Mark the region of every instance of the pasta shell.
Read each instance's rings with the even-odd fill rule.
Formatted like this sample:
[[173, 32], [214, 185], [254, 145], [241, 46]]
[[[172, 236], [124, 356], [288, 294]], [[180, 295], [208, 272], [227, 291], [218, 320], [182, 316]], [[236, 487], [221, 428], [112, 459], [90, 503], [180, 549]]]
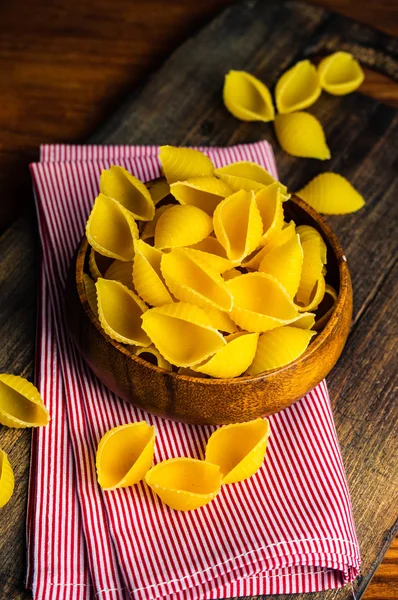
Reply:
[[338, 295], [335, 289], [331, 285], [326, 284], [324, 297], [317, 309], [316, 314], [316, 318], [314, 328], [316, 331], [320, 331], [325, 327], [329, 320], [334, 310]]
[[248, 192], [241, 190], [223, 200], [216, 209], [213, 218], [214, 231], [218, 240], [225, 250], [228, 258], [235, 263], [239, 262], [257, 247], [262, 234], [263, 228], [260, 213], [257, 207], [253, 192]]
[[209, 236], [193, 245], [189, 246], [192, 249], [194, 249], [211, 254], [213, 254], [222, 258], [226, 258], [226, 253], [224, 248], [216, 238], [212, 236]]
[[155, 207], [150, 193], [144, 183], [130, 173], [124, 168], [120, 166], [112, 166], [108, 169], [102, 171], [100, 179], [100, 192], [116, 200], [128, 210], [129, 210], [136, 219], [144, 221], [150, 221], [154, 218]]
[[120, 282], [99, 278], [96, 283], [97, 296], [99, 319], [102, 327], [107, 334], [113, 339], [126, 344], [134, 344], [138, 346], [149, 346], [151, 342], [141, 327], [141, 317], [147, 309], [146, 305], [139, 297]]
[[365, 200], [345, 178], [335, 173], [327, 172], [319, 175], [313, 179], [303, 188], [297, 193], [302, 199], [319, 212], [325, 214], [346, 214], [358, 211], [364, 206]]
[[300, 304], [298, 308], [299, 312], [307, 312], [315, 310], [321, 302], [325, 294], [325, 277], [321, 274], [316, 282], [309, 299], [309, 303], [304, 306]]
[[150, 363], [155, 365], [168, 371], [172, 371], [172, 366], [159, 352], [154, 345], [144, 348], [136, 348], [134, 351], [135, 354]]
[[275, 115], [272, 97], [269, 90], [265, 84], [252, 75], [244, 71], [235, 71], [231, 70], [225, 77], [223, 96], [224, 103], [228, 111], [237, 118], [243, 121], [261, 121], [265, 122], [272, 121]]
[[162, 253], [158, 250], [150, 246], [141, 240], [135, 240], [135, 255], [132, 273], [134, 286], [138, 294], [144, 301], [153, 306], [160, 306], [174, 301], [165, 284], [161, 270]]
[[154, 237], [155, 235], [155, 231], [157, 223], [161, 215], [167, 210], [176, 204], [166, 204], [159, 207], [155, 210], [155, 215], [152, 221], [146, 223], [143, 229], [141, 234], [140, 239], [145, 240], [144, 241]]
[[234, 305], [230, 316], [238, 326], [249, 332], [261, 332], [290, 323], [299, 318], [299, 314], [297, 308], [281, 284], [273, 276], [263, 273], [250, 273], [228, 281], [226, 285], [233, 295]]
[[296, 230], [300, 237], [301, 243], [305, 243], [316, 240], [318, 241], [320, 249], [320, 257], [324, 266], [327, 261], [327, 250], [326, 245], [321, 235], [314, 227], [307, 225], [299, 225]]
[[143, 480], [152, 465], [154, 455], [155, 439], [155, 429], [144, 421], [118, 426], [107, 432], [102, 438], [99, 443], [96, 455], [96, 464], [98, 483], [105, 490], [111, 490], [131, 486]]
[[184, 148], [169, 146], [160, 146], [159, 157], [167, 182], [171, 185], [176, 182], [186, 181], [186, 180], [199, 177], [212, 177], [214, 168], [210, 159], [200, 151], [189, 148]]
[[155, 247], [160, 250], [192, 245], [206, 238], [211, 232], [213, 228], [212, 220], [210, 216], [199, 208], [189, 205], [176, 205], [167, 210], [160, 216], [155, 229]]
[[221, 488], [221, 474], [218, 466], [205, 461], [184, 457], [169, 459], [158, 464], [147, 473], [145, 480], [149, 486], [169, 508], [183, 511], [194, 510], [207, 504], [216, 497]]
[[232, 269], [232, 263], [227, 259], [212, 253], [196, 249], [191, 247], [188, 247], [183, 250], [194, 260], [196, 259], [199, 261], [206, 264], [210, 269], [219, 273], [223, 273], [228, 270]]
[[324, 260], [326, 259], [325, 252], [326, 248], [323, 240], [318, 232], [313, 228], [309, 226], [299, 226], [296, 231], [299, 234], [303, 251], [303, 262], [300, 282], [296, 297], [296, 303], [302, 307], [306, 307], [310, 305], [313, 295], [315, 287], [322, 274]]
[[[220, 168], [215, 169], [215, 174], [220, 177], [226, 175], [253, 181], [262, 185], [263, 186], [268, 186], [276, 182], [275, 178], [265, 169], [256, 163], [248, 161], [238, 161], [240, 162], [235, 162]], [[280, 184], [283, 189], [287, 191], [286, 187]]]
[[213, 327], [210, 319], [204, 310], [195, 305], [179, 302], [147, 310], [142, 317], [142, 327], [153, 343], [166, 360], [179, 367], [189, 367], [204, 360], [221, 348], [226, 343], [222, 335]]
[[86, 274], [83, 274], [83, 279], [87, 300], [92, 311], [94, 315], [98, 318], [97, 296], [96, 291], [95, 283], [91, 277]]
[[152, 201], [155, 206], [170, 194], [170, 187], [167, 181], [163, 176], [154, 180], [148, 181], [145, 185], [151, 195]]
[[100, 264], [107, 261], [107, 259], [99, 254], [92, 248], [90, 248], [88, 261], [89, 271], [92, 278], [95, 282], [99, 277], [102, 277], [102, 270], [101, 272]]
[[210, 307], [206, 307], [206, 313], [211, 322], [212, 327], [220, 331], [228, 333], [235, 333], [237, 330], [237, 326], [232, 320], [230, 316], [226, 312], [219, 309], [213, 306], [208, 306]]
[[276, 136], [280, 145], [284, 151], [293, 156], [312, 158], [322, 160], [330, 159], [330, 151], [327, 145], [324, 131], [321, 124], [316, 117], [306, 112], [295, 112], [288, 114], [281, 114], [276, 117], [274, 125]]
[[123, 262], [115, 259], [111, 264], [105, 273], [104, 278], [110, 280], [118, 281], [124, 285], [131, 290], [135, 291], [133, 284], [133, 261]]
[[283, 244], [269, 250], [262, 259], [260, 264], [258, 270], [274, 276], [281, 284], [287, 292], [290, 297], [294, 298], [298, 290], [300, 282], [303, 259], [303, 251], [298, 233], [295, 237]]
[[251, 365], [248, 370], [248, 374], [253, 375], [285, 366], [295, 360], [304, 353], [315, 333], [308, 330], [287, 326], [273, 329], [262, 334], [259, 338], [256, 355]]
[[233, 279], [242, 275], [242, 272], [235, 268], [233, 268], [226, 271], [223, 274], [223, 279], [226, 281]]
[[295, 238], [296, 233], [294, 221], [289, 222], [291, 223], [285, 225], [283, 229], [267, 239], [265, 245], [256, 250], [242, 261], [242, 266], [248, 269], [258, 270], [262, 260], [267, 253], [281, 245], [282, 245]]
[[50, 416], [36, 387], [24, 378], [10, 374], [0, 374], [0, 423], [5, 426], [12, 428], [22, 428], [42, 426], [47, 425], [50, 420]]
[[115, 200], [100, 193], [95, 202], [87, 222], [86, 229], [86, 234], [88, 242], [99, 254], [123, 261], [129, 261], [133, 259], [134, 255], [134, 239], [138, 239], [138, 227], [133, 217], [130, 212]]
[[308, 330], [313, 329], [315, 322], [315, 314], [310, 312], [301, 312], [296, 320], [292, 321], [290, 324], [291, 327], [294, 327], [302, 329], [306, 329]]
[[255, 198], [257, 206], [261, 216], [263, 228], [263, 234], [259, 242], [260, 245], [264, 245], [270, 242], [271, 239], [280, 234], [284, 225], [284, 215], [280, 189], [277, 183], [269, 186], [257, 193]]
[[233, 193], [243, 190], [248, 191], [257, 191], [263, 189], [265, 186], [262, 184], [252, 180], [241, 177], [233, 175], [225, 174], [220, 174], [219, 177], [224, 183], [226, 185], [231, 189]]
[[8, 502], [13, 494], [14, 488], [14, 474], [7, 455], [4, 451], [0, 449], [0, 508], [4, 507]]
[[195, 367], [194, 370], [217, 378], [232, 378], [237, 377], [246, 371], [253, 361], [256, 352], [258, 337], [259, 333], [239, 333], [232, 335], [230, 339], [227, 338], [227, 344], [219, 350], [210, 358], [206, 361]]
[[289, 113], [304, 109], [310, 106], [317, 100], [321, 93], [318, 75], [316, 67], [308, 60], [304, 60], [297, 63], [282, 75], [276, 84], [275, 93], [276, 106], [279, 113]]
[[232, 307], [232, 298], [230, 293], [226, 287], [225, 282], [217, 271], [211, 268], [207, 262], [201, 258], [202, 252], [188, 249], [174, 249], [168, 254], [164, 254], [162, 258], [161, 267], [162, 273], [168, 287], [174, 296], [180, 300], [206, 308], [210, 305], [225, 311], [230, 311]]
[[221, 427], [210, 436], [206, 448], [206, 460], [219, 466], [223, 477], [222, 484], [228, 484], [240, 482], [254, 475], [264, 462], [270, 431], [269, 420], [259, 418], [248, 422], [232, 424]]
[[335, 95], [345, 95], [351, 93], [360, 86], [364, 79], [364, 73], [358, 61], [349, 52], [338, 51], [322, 60], [318, 66], [319, 79], [321, 87], [329, 93]]
[[186, 181], [173, 183], [170, 187], [171, 192], [181, 205], [185, 204], [195, 206], [212, 216], [216, 207], [222, 199], [233, 193], [230, 187], [225, 183], [219, 179], [214, 177], [201, 177], [190, 179]]

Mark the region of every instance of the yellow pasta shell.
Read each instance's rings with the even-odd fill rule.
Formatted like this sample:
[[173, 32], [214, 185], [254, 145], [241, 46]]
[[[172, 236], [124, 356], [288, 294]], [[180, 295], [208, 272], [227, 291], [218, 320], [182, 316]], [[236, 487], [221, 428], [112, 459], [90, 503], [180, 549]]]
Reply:
[[254, 475], [264, 462], [270, 431], [269, 420], [260, 418], [249, 422], [226, 425], [218, 429], [210, 436], [206, 448], [206, 460], [219, 466], [223, 477], [222, 484], [229, 484], [242, 481]]
[[141, 327], [141, 317], [147, 309], [146, 305], [139, 297], [120, 282], [99, 278], [96, 283], [97, 296], [99, 320], [104, 331], [113, 339], [126, 344], [134, 344], [138, 346], [149, 346], [151, 342]]
[[228, 258], [235, 263], [239, 263], [242, 259], [253, 251], [257, 247], [263, 231], [262, 220], [258, 209], [256, 203], [253, 192], [248, 192], [241, 190], [223, 200], [216, 208], [213, 218], [214, 231], [218, 240], [225, 250]]
[[153, 462], [155, 441], [155, 429], [144, 421], [118, 426], [107, 432], [102, 438], [99, 443], [96, 455], [96, 464], [98, 483], [104, 490], [112, 490], [133, 485], [144, 479]]
[[183, 511], [194, 510], [207, 504], [216, 497], [221, 488], [221, 474], [218, 466], [205, 461], [184, 457], [169, 459], [158, 464], [147, 473], [145, 480], [149, 486], [169, 508]]
[[[226, 175], [253, 181], [262, 185], [263, 186], [268, 186], [276, 182], [275, 178], [264, 168], [256, 163], [248, 161], [238, 161], [214, 170], [215, 174], [220, 177]], [[283, 188], [287, 191], [286, 187], [281, 184], [279, 185]]]
[[232, 194], [231, 188], [225, 183], [219, 179], [214, 177], [200, 177], [173, 183], [170, 187], [171, 193], [178, 201], [182, 205], [186, 204], [195, 206], [201, 209], [211, 216], [212, 216], [216, 207], [222, 199]]
[[358, 211], [364, 206], [365, 200], [345, 178], [335, 173], [327, 172], [319, 175], [313, 179], [303, 188], [297, 193], [302, 199], [319, 212], [325, 214], [346, 214]]
[[313, 295], [315, 287], [322, 274], [324, 261], [326, 260], [326, 247], [324, 242], [319, 233], [313, 228], [309, 226], [299, 226], [296, 231], [299, 235], [303, 251], [303, 262], [299, 287], [296, 296], [296, 303], [302, 307], [306, 307], [310, 305]]
[[32, 383], [21, 377], [4, 373], [0, 375], [0, 423], [5, 426], [12, 428], [22, 428], [44, 426], [50, 421], [50, 417], [38, 390]]
[[216, 238], [212, 236], [208, 236], [195, 244], [189, 246], [189, 248], [198, 250], [221, 257], [222, 258], [226, 258], [226, 253], [224, 248]]
[[242, 261], [242, 266], [248, 269], [258, 270], [262, 260], [267, 253], [281, 245], [286, 243], [294, 238], [296, 234], [294, 222], [292, 220], [289, 224], [285, 224], [283, 229], [274, 233], [274, 235], [270, 235], [265, 240], [265, 245], [257, 249]]
[[155, 206], [162, 200], [167, 197], [170, 193], [170, 187], [167, 181], [163, 176], [154, 180], [144, 183], [149, 192], [151, 196], [153, 203]]
[[[207, 265], [209, 269], [218, 273], [223, 273], [231, 269], [232, 265], [231, 261], [226, 258], [220, 256], [212, 253], [201, 250], [192, 247], [188, 247], [184, 249], [187, 255], [189, 255], [194, 260], [196, 259], [202, 263]], [[217, 243], [219, 243], [217, 239]]]
[[289, 113], [307, 108], [317, 100], [321, 93], [318, 75], [316, 67], [308, 60], [304, 60], [297, 63], [282, 75], [276, 84], [275, 93], [276, 106], [279, 113]]
[[14, 474], [7, 455], [4, 451], [0, 449], [0, 508], [4, 507], [8, 502], [13, 494], [14, 488]]
[[317, 309], [316, 314], [316, 318], [315, 323], [313, 327], [316, 331], [320, 331], [325, 327], [331, 316], [334, 310], [338, 295], [335, 289], [331, 285], [326, 284], [324, 297]]
[[160, 306], [174, 301], [165, 284], [161, 270], [162, 253], [158, 250], [150, 246], [141, 240], [135, 240], [135, 255], [132, 272], [134, 287], [138, 294], [144, 301], [153, 306]]
[[159, 157], [166, 179], [170, 185], [176, 182], [185, 181], [189, 179], [200, 177], [212, 177], [214, 169], [212, 162], [206, 155], [199, 151], [189, 148], [184, 148], [169, 146], [160, 146]]
[[300, 236], [297, 234], [292, 239], [281, 245], [275, 247], [269, 250], [262, 259], [260, 264], [258, 270], [274, 276], [280, 282], [291, 298], [294, 298], [298, 290], [300, 282], [303, 259], [303, 251], [300, 240]]
[[284, 225], [284, 217], [282, 200], [281, 195], [281, 191], [277, 183], [274, 183], [258, 192], [255, 197], [256, 203], [261, 216], [263, 228], [263, 234], [259, 241], [259, 245], [264, 245], [270, 242], [271, 239], [280, 234]]
[[88, 261], [89, 271], [92, 278], [95, 282], [100, 276], [101, 278], [102, 274], [97, 264], [97, 256], [101, 256], [95, 252], [94, 248], [91, 247], [89, 253], [89, 259]]
[[237, 333], [227, 338], [227, 344], [215, 353], [213, 356], [203, 363], [194, 367], [194, 370], [218, 378], [232, 378], [237, 377], [246, 371], [253, 361], [256, 352], [258, 337], [259, 333]]
[[146, 222], [141, 234], [140, 239], [144, 240], [144, 241], [154, 237], [157, 223], [161, 215], [167, 210], [176, 204], [166, 204], [159, 207], [155, 210], [155, 214], [153, 220], [149, 222]]
[[172, 366], [159, 352], [153, 344], [145, 348], [141, 347], [139, 348], [135, 348], [134, 352], [135, 354], [148, 362], [166, 370], [170, 371], [172, 370]]
[[136, 219], [147, 221], [153, 220], [155, 208], [151, 195], [144, 183], [130, 173], [124, 168], [120, 166], [112, 166], [108, 169], [102, 171], [100, 179], [100, 192], [116, 200], [128, 210], [129, 210]]
[[330, 159], [330, 151], [327, 145], [324, 131], [321, 124], [318, 119], [309, 113], [300, 111], [288, 114], [278, 114], [274, 124], [276, 136], [280, 145], [284, 151], [293, 156], [311, 158], [323, 160]]
[[275, 113], [271, 95], [269, 90], [265, 84], [252, 75], [244, 71], [230, 71], [225, 77], [223, 96], [224, 103], [228, 111], [237, 118], [243, 121], [260, 121], [267, 122], [273, 120]]
[[308, 304], [304, 306], [299, 304], [298, 308], [299, 312], [307, 312], [315, 310], [321, 302], [325, 294], [325, 279], [322, 273], [316, 282], [314, 287], [311, 293]]
[[252, 364], [248, 370], [248, 374], [253, 375], [266, 371], [282, 367], [295, 360], [304, 353], [315, 333], [316, 332], [288, 326], [273, 329], [264, 333], [259, 337], [256, 354]]
[[213, 228], [212, 218], [202, 210], [194, 206], [188, 205], [177, 205], [170, 208], [161, 215], [156, 225], [155, 232], [155, 247], [160, 250], [192, 245], [202, 240], [208, 236]]
[[238, 326], [249, 332], [261, 332], [293, 322], [299, 318], [299, 314], [297, 308], [283, 287], [273, 276], [263, 273], [254, 272], [246, 274], [226, 282], [226, 285], [233, 295], [234, 305], [230, 316]]
[[208, 306], [210, 307], [206, 307], [206, 313], [209, 319], [213, 328], [223, 332], [230, 333], [234, 333], [237, 331], [237, 327], [227, 312], [221, 310], [213, 306]]
[[307, 225], [299, 225], [296, 230], [300, 237], [301, 244], [312, 241], [317, 239], [320, 246], [320, 258], [324, 266], [327, 261], [327, 248], [325, 243], [321, 235], [318, 230], [311, 226]]
[[134, 255], [134, 239], [138, 239], [138, 227], [131, 213], [123, 206], [115, 200], [101, 193], [96, 199], [86, 225], [86, 235], [89, 243], [99, 254], [124, 261], [129, 261], [133, 259]]
[[247, 178], [235, 176], [235, 175], [224, 174], [220, 173], [219, 176], [220, 180], [224, 182], [231, 189], [233, 193], [238, 192], [242, 190], [249, 191], [257, 191], [263, 189], [265, 186], [262, 184]]
[[313, 329], [315, 322], [315, 314], [310, 312], [300, 312], [299, 316], [295, 320], [290, 323], [290, 326], [302, 329], [306, 329], [308, 330]]
[[118, 260], [114, 260], [108, 268], [105, 273], [104, 278], [110, 280], [118, 281], [130, 289], [130, 290], [135, 291], [133, 284], [133, 261], [123, 262]]
[[222, 335], [213, 327], [210, 319], [204, 310], [195, 305], [179, 302], [147, 310], [142, 317], [142, 327], [155, 346], [165, 359], [176, 366], [187, 367], [197, 364], [212, 355], [226, 343]]
[[319, 81], [322, 88], [331, 94], [336, 95], [345, 95], [351, 93], [360, 86], [364, 79], [364, 73], [358, 61], [349, 52], [338, 51], [322, 60], [318, 66]]
[[83, 280], [85, 288], [86, 296], [90, 307], [94, 315], [98, 318], [97, 296], [96, 291], [95, 283], [88, 274], [83, 274]]
[[161, 271], [168, 287], [174, 296], [180, 300], [206, 308], [210, 305], [225, 311], [230, 311], [232, 307], [232, 297], [219, 273], [209, 265], [209, 263], [202, 259], [200, 255], [205, 254], [199, 251], [176, 248], [169, 253], [163, 255], [161, 263]]

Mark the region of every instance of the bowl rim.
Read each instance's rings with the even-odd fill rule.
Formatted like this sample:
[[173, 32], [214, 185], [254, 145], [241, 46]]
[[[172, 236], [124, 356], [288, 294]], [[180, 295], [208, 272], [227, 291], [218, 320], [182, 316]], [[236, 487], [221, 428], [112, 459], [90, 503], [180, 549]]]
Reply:
[[339, 291], [333, 312], [325, 328], [318, 333], [302, 355], [293, 361], [283, 366], [254, 375], [249, 375], [232, 378], [206, 378], [180, 374], [171, 370], [169, 371], [151, 363], [134, 354], [130, 349], [106, 335], [101, 326], [99, 320], [92, 311], [88, 301], [84, 285], [77, 286], [77, 276], [78, 272], [84, 273], [84, 266], [88, 250], [90, 246], [85, 234], [82, 238], [77, 249], [77, 255], [75, 261], [74, 280], [80, 302], [86, 314], [101, 336], [117, 350], [152, 371], [161, 373], [166, 376], [205, 385], [241, 385], [249, 382], [266, 380], [276, 374], [281, 374], [302, 363], [322, 346], [334, 328], [336, 320], [340, 317], [345, 305], [350, 284], [350, 275], [345, 254], [336, 235], [323, 216], [294, 193], [289, 200], [306, 212], [316, 223], [319, 228], [323, 238], [329, 243], [335, 256], [338, 267], [339, 281]]

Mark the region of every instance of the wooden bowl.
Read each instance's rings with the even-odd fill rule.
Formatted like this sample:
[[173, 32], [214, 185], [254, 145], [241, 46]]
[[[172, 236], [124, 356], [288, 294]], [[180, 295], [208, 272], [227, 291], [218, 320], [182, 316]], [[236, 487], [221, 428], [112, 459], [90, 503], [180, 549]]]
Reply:
[[66, 287], [66, 318], [71, 335], [82, 356], [99, 379], [119, 397], [154, 414], [192, 424], [219, 425], [246, 421], [280, 411], [302, 397], [320, 382], [331, 370], [340, 356], [348, 335], [352, 314], [352, 286], [345, 256], [335, 235], [321, 216], [296, 195], [284, 205], [286, 215], [298, 224], [312, 225], [321, 233], [327, 245], [328, 255], [328, 269], [327, 280], [339, 293], [334, 312], [326, 326], [316, 337], [302, 356], [286, 366], [258, 375], [225, 380], [197, 378], [166, 371], [136, 356], [127, 348], [106, 335], [91, 310], [86, 296], [83, 278], [83, 272], [89, 248], [87, 238], [83, 238], [72, 263]]

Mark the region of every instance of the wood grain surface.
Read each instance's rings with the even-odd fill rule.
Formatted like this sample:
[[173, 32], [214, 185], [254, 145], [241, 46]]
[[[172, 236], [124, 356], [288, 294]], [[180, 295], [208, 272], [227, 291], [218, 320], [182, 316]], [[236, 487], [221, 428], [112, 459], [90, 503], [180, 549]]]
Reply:
[[[116, 107], [122, 98], [162, 63], [173, 49], [230, 2], [223, 0], [189, 3], [182, 0], [160, 0], [96, 0], [62, 2], [15, 0], [2, 7], [0, 47], [1, 86], [0, 91], [0, 183], [3, 194], [0, 211], [1, 302], [0, 307], [1, 370], [33, 377], [36, 284], [39, 252], [27, 163], [38, 156], [39, 143], [57, 141], [84, 141]], [[358, 94], [341, 99], [323, 96], [315, 111], [325, 125], [334, 157], [330, 167], [349, 177], [367, 198], [367, 207], [357, 215], [328, 219], [341, 238], [349, 260], [355, 293], [354, 324], [346, 351], [329, 380], [335, 418], [352, 497], [364, 564], [355, 594], [361, 595], [393, 537], [396, 514], [397, 472], [391, 450], [396, 446], [394, 395], [396, 361], [398, 272], [396, 267], [397, 187], [394, 183], [397, 112]], [[224, 113], [219, 94], [219, 83], [210, 77], [209, 86], [217, 104], [204, 97], [194, 66], [183, 75], [193, 89], [181, 108], [171, 95], [162, 106], [163, 123], [147, 130], [145, 119], [150, 113], [137, 111], [134, 129], [118, 130], [119, 142], [229, 143], [267, 138], [276, 144], [270, 127], [239, 123]], [[0, 429], [0, 445], [9, 453], [16, 475], [16, 488], [12, 501], [1, 511], [0, 562], [0, 598], [30, 598], [23, 588], [24, 562], [24, 523], [29, 462], [30, 432]], [[251, 49], [243, 64], [272, 82], [288, 62], [308, 51], [315, 59], [326, 50], [322, 44], [329, 22], [322, 10], [307, 8], [301, 11], [302, 24], [287, 22], [285, 39], [266, 57], [257, 37], [248, 36], [235, 48], [242, 56]], [[330, 7], [391, 34], [398, 34], [398, 13], [396, 1], [363, 2], [359, 0], [319, 0], [316, 4]], [[381, 73], [368, 69], [363, 91], [392, 106], [398, 102], [397, 86], [390, 77], [395, 61], [379, 64], [386, 51], [396, 52], [396, 43], [375, 33], [367, 58], [374, 61]], [[395, 542], [364, 597], [385, 600], [398, 597], [397, 546]], [[325, 167], [313, 161], [297, 161], [278, 151], [277, 156], [281, 177], [295, 190], [310, 176]], [[147, 94], [168, 77], [182, 57], [180, 52], [146, 87]], [[235, 7], [213, 25], [224, 37]], [[349, 589], [322, 594], [324, 599], [351, 598]], [[312, 47], [303, 48], [302, 35], [314, 32]], [[224, 62], [218, 65], [218, 74], [233, 66]], [[354, 25], [349, 38], [363, 30]], [[144, 97], [139, 93], [134, 100], [137, 107]], [[190, 121], [183, 111], [194, 108]], [[182, 110], [185, 122], [176, 118]]]

